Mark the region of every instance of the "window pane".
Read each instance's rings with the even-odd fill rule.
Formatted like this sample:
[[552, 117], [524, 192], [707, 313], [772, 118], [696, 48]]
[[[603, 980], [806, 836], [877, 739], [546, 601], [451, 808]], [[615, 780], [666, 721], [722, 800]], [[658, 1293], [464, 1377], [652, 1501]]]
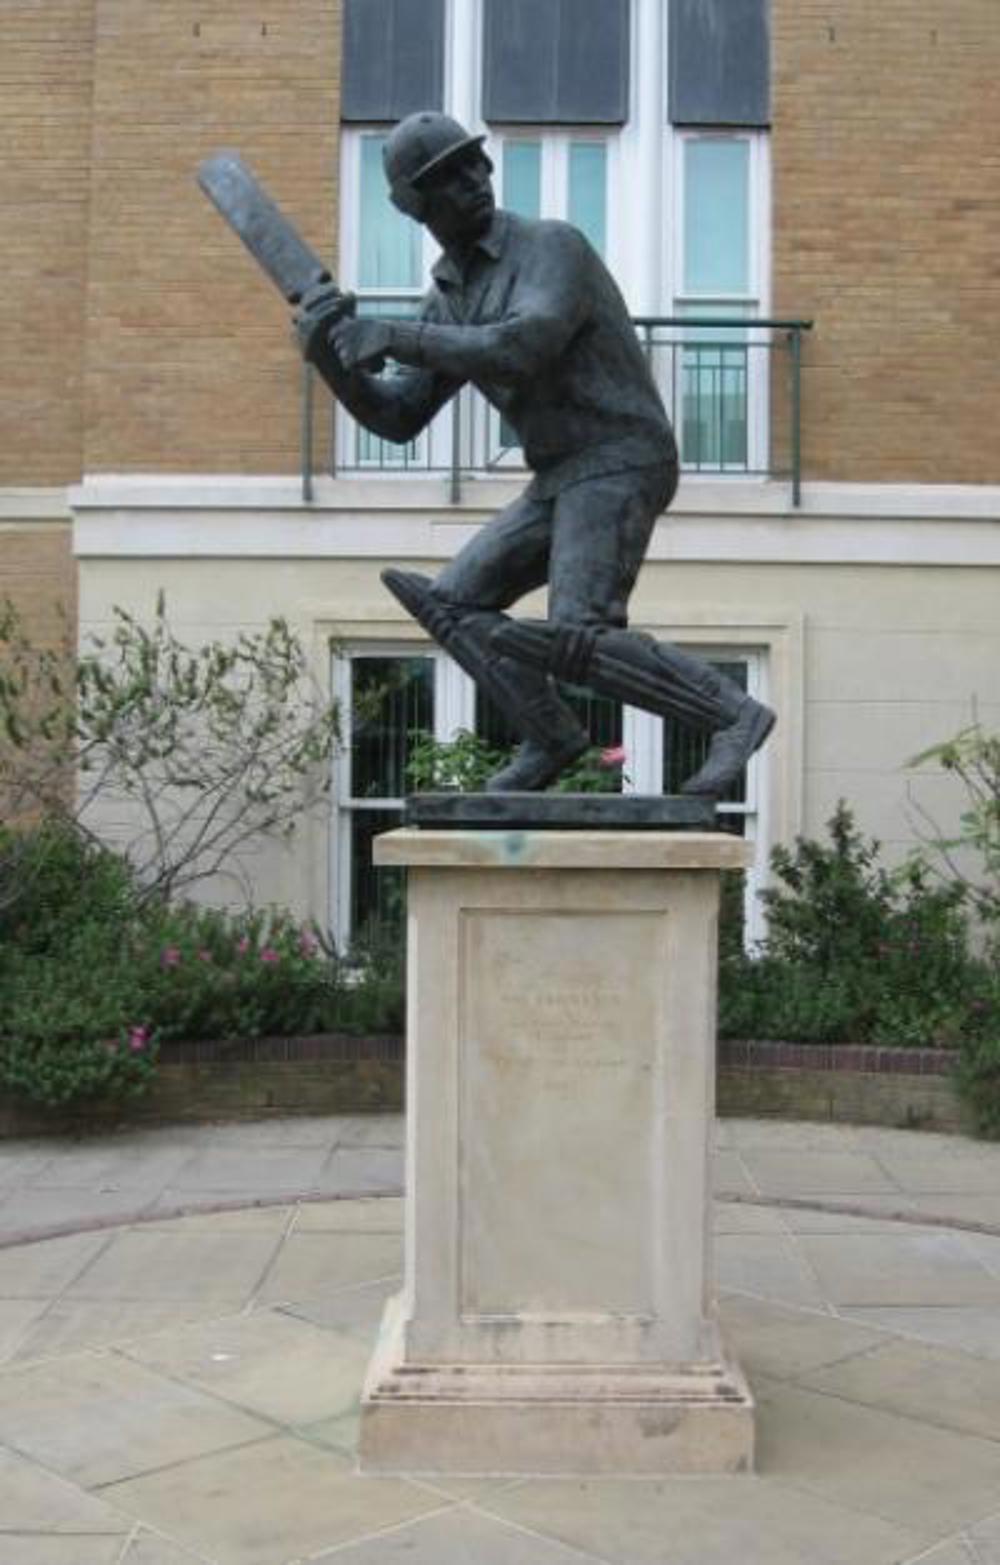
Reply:
[[674, 124], [763, 126], [769, 122], [770, 73], [769, 0], [670, 0], [668, 18], [670, 97], [670, 118]]
[[361, 288], [417, 288], [420, 284], [421, 242], [419, 226], [391, 205], [382, 164], [382, 150], [386, 137], [380, 136], [362, 136], [360, 150], [360, 228], [358, 281]]
[[684, 292], [719, 296], [749, 293], [749, 144], [745, 139], [693, 138], [684, 142]]
[[580, 142], [570, 144], [569, 158], [568, 219], [582, 231], [599, 254], [604, 256], [606, 240], [606, 149], [603, 144], [594, 142]]
[[502, 204], [506, 209], [524, 217], [538, 219], [541, 211], [540, 193], [541, 187], [541, 145], [537, 142], [515, 141], [506, 140], [504, 144], [503, 155], [503, 195]]
[[372, 657], [352, 659], [352, 739], [350, 759], [350, 796], [355, 799], [388, 799], [404, 797], [408, 790], [405, 774], [411, 735], [417, 730], [433, 730], [433, 659]]
[[[732, 327], [693, 327], [684, 331], [684, 344], [681, 354], [681, 443], [683, 463], [690, 468], [747, 468], [749, 462], [748, 429], [748, 384], [749, 352], [746, 329], [736, 324]], [[712, 316], [740, 316], [742, 307], [712, 307]], [[697, 305], [683, 306], [681, 314], [699, 314]]]
[[444, 59], [444, 0], [345, 0], [344, 13], [341, 118], [346, 121], [395, 121], [418, 109], [441, 109]]
[[372, 862], [372, 844], [376, 835], [401, 825], [402, 817], [400, 810], [354, 810], [351, 815], [351, 928], [353, 942], [377, 945], [397, 933], [402, 927], [405, 911], [405, 887], [404, 870], [394, 867], [375, 867]]
[[[663, 751], [663, 779], [662, 786], [664, 794], [678, 794], [684, 782], [700, 768], [707, 756], [711, 736], [668, 718], [664, 722]], [[709, 663], [745, 691], [747, 687], [747, 665], [741, 661], [709, 659]], [[730, 803], [744, 803], [746, 799], [746, 776], [744, 771], [719, 802]], [[742, 827], [731, 826], [727, 820], [726, 829], [742, 832]]]

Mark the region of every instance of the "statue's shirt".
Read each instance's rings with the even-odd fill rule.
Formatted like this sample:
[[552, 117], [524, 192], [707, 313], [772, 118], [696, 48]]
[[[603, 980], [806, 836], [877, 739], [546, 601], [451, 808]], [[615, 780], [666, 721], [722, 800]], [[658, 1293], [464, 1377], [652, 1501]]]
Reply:
[[563, 222], [527, 220], [499, 210], [461, 271], [446, 254], [433, 266], [433, 286], [420, 309], [420, 369], [402, 369], [395, 384], [398, 395], [439, 405], [463, 383], [471, 382], [515, 429], [542, 497], [583, 479], [677, 460], [674, 436], [622, 296], [603, 262], [578, 230]]

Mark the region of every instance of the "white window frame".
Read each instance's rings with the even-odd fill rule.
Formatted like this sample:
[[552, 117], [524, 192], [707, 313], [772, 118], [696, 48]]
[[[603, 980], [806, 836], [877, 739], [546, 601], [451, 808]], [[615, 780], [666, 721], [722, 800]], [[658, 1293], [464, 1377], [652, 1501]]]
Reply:
[[[352, 799], [349, 794], [351, 737], [351, 663], [358, 658], [427, 658], [434, 666], [434, 736], [443, 743], [454, 737], [458, 730], [475, 731], [475, 682], [441, 649], [428, 642], [373, 640], [338, 648], [333, 657], [332, 686], [342, 717], [342, 742], [333, 764], [331, 832], [331, 871], [330, 926], [339, 949], [346, 949], [351, 939], [352, 876], [351, 823], [356, 810], [403, 809], [403, 798]], [[752, 951], [764, 935], [763, 909], [758, 895], [767, 871], [769, 837], [767, 818], [767, 754], [758, 752], [748, 763], [746, 800], [742, 804], [720, 806], [720, 813], [744, 817], [744, 840], [754, 845], [754, 861], [747, 875], [744, 912], [746, 945]], [[627, 704], [623, 707], [622, 742], [626, 752], [623, 792], [633, 794], [660, 794], [663, 774], [663, 720]], [[746, 664], [748, 693], [758, 700], [768, 701], [767, 649], [731, 643], [682, 643], [677, 644], [704, 659], [717, 659]]]
[[[665, 161], [664, 224], [665, 250], [665, 297], [671, 301], [665, 313], [678, 316], [687, 312], [708, 314], [737, 306], [745, 310], [749, 335], [754, 336], [752, 321], [770, 315], [771, 257], [771, 147], [769, 131], [749, 129], [677, 128], [667, 125], [669, 152]], [[748, 287], [744, 293], [710, 294], [684, 290], [686, 145], [694, 141], [745, 143], [748, 147]], [[763, 347], [747, 349], [747, 470], [764, 473], [768, 467], [770, 418], [770, 352]], [[716, 479], [730, 475], [746, 479], [746, 468], [723, 466], [686, 472], [686, 477]], [[673, 383], [662, 393], [680, 438], [683, 410], [673, 406]]]

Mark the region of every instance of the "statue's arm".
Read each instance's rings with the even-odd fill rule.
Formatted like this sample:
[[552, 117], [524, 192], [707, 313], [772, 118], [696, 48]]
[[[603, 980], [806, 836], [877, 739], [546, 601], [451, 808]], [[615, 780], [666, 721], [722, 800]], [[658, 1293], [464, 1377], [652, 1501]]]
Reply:
[[585, 245], [569, 226], [552, 224], [540, 232], [521, 258], [508, 310], [500, 321], [482, 325], [438, 324], [432, 321], [390, 323], [386, 351], [396, 362], [464, 380], [487, 377], [515, 383], [543, 372], [559, 358], [585, 318], [588, 305]]
[[304, 308], [295, 322], [303, 355], [317, 370], [336, 398], [359, 423], [376, 435], [396, 443], [405, 443], [415, 438], [459, 388], [462, 380], [449, 378], [429, 368], [399, 365], [392, 374], [383, 376], [359, 367], [345, 368], [329, 340], [333, 324], [350, 311], [334, 306], [326, 308], [324, 298], [317, 298], [309, 308]]

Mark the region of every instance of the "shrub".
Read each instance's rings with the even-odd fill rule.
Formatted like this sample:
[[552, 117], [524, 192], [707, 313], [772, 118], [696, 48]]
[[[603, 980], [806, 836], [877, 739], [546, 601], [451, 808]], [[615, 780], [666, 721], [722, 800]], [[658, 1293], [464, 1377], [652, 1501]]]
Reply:
[[[459, 730], [452, 741], [440, 741], [424, 730], [411, 733], [406, 775], [408, 786], [415, 792], [445, 790], [473, 792], [482, 790], [491, 774], [502, 766], [510, 757], [510, 751], [496, 747], [467, 730]], [[606, 748], [592, 747], [577, 762], [558, 777], [552, 787], [556, 792], [615, 792], [620, 790], [626, 752], [620, 747]]]
[[841, 802], [828, 824], [829, 842], [798, 838], [793, 849], [777, 848], [771, 858], [778, 884], [762, 894], [768, 913], [768, 937], [757, 960], [728, 948], [721, 965], [719, 1028], [723, 1036], [779, 1038], [790, 1041], [956, 1046], [965, 1038], [979, 1037], [995, 1003], [989, 998], [983, 1013], [972, 1003], [989, 989], [987, 971], [970, 956], [960, 886], [935, 883], [927, 867], [915, 861], [892, 875], [878, 864], [879, 846], [858, 834], [850, 810]]
[[282, 913], [235, 914], [183, 904], [169, 907], [136, 899], [128, 864], [109, 851], [84, 844], [68, 829], [50, 824], [30, 832], [4, 834], [0, 844], [32, 869], [31, 890], [0, 917], [0, 1086], [43, 1106], [58, 1108], [135, 1095], [150, 1083], [161, 1043], [175, 1039], [235, 1040], [275, 1033], [395, 1031], [402, 1025], [402, 963], [377, 952], [341, 957], [311, 928]]

